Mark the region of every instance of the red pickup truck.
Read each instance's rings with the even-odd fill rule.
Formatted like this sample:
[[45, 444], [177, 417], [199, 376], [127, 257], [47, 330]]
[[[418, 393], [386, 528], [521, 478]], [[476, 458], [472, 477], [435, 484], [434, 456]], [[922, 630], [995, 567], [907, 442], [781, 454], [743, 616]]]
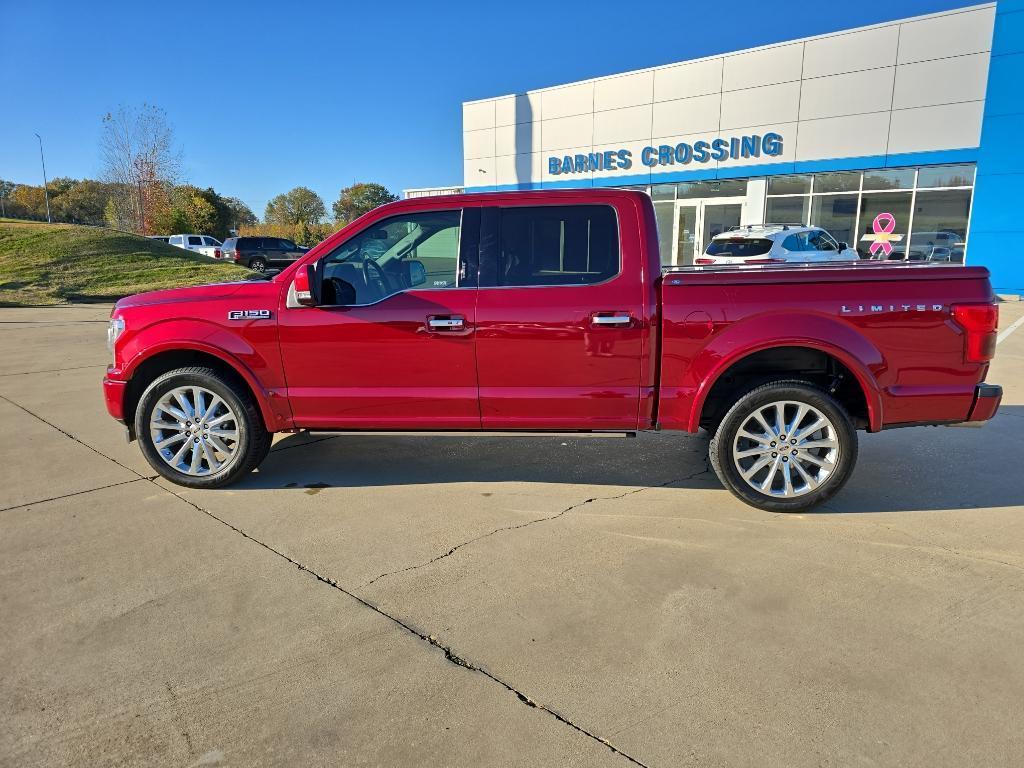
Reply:
[[103, 383], [108, 411], [127, 426], [155, 471], [180, 485], [208, 488], [226, 485], [249, 473], [267, 457], [273, 432], [382, 430], [580, 432], [657, 430], [710, 431], [710, 461], [725, 486], [749, 504], [775, 511], [804, 510], [832, 496], [851, 475], [858, 452], [856, 430], [986, 421], [996, 413], [1002, 390], [984, 381], [994, 351], [998, 312], [985, 268], [867, 263], [661, 269], [653, 203], [643, 193], [615, 189], [463, 195], [400, 201], [365, 214], [271, 279], [152, 292], [120, 300], [113, 311], [108, 337], [114, 356]]

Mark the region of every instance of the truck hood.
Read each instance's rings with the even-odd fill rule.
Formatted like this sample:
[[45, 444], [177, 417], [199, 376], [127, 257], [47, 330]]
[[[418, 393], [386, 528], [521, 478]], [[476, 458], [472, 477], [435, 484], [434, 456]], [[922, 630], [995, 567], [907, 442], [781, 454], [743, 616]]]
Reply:
[[115, 309], [123, 309], [142, 306], [161, 304], [201, 301], [224, 298], [233, 295], [243, 289], [258, 286], [264, 286], [269, 289], [272, 284], [264, 281], [238, 281], [234, 282], [212, 284], [154, 291], [137, 294], [120, 299], [115, 305]]

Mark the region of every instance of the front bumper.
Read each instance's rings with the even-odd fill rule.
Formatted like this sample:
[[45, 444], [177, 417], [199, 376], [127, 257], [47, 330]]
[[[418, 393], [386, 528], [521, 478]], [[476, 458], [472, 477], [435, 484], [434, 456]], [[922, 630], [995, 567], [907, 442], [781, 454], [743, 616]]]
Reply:
[[998, 385], [983, 383], [976, 386], [973, 404], [964, 422], [956, 423], [951, 426], [966, 427], [979, 427], [995, 416], [1002, 398], [1002, 388]]
[[123, 423], [125, 421], [124, 412], [124, 396], [127, 386], [127, 382], [119, 381], [105, 376], [103, 380], [103, 388], [105, 404], [108, 412], [114, 418]]

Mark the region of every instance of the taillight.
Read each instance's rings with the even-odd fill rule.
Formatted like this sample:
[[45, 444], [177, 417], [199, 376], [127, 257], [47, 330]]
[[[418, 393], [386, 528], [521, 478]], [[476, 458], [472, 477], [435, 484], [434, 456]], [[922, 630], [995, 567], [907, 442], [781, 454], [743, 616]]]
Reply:
[[215, 247], [214, 250], [214, 258], [217, 259], [221, 259], [222, 255], [222, 252], [220, 248]]
[[965, 361], [981, 363], [993, 359], [996, 345], [996, 331], [998, 324], [998, 305], [990, 303], [983, 304], [955, 304], [951, 307], [953, 319], [965, 332]]
[[239, 262], [241, 259], [241, 255], [237, 250], [233, 252], [233, 256], [232, 257], [235, 262]]
[[700, 265], [711, 265], [715, 263], [715, 259], [703, 258], [699, 257], [695, 259], [695, 264]]

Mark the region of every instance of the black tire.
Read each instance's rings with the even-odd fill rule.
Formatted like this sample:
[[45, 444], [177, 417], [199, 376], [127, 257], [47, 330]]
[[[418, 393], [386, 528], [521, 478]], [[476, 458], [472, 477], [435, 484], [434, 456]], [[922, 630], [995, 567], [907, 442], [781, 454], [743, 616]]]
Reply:
[[[149, 384], [139, 400], [135, 415], [135, 429], [143, 455], [157, 473], [176, 484], [192, 488], [217, 488], [231, 484], [252, 471], [267, 457], [273, 436], [266, 430], [261, 414], [249, 391], [237, 378], [207, 367], [186, 367], [164, 373]], [[237, 439], [232, 460], [220, 470], [201, 475], [191, 475], [177, 470], [166, 462], [154, 444], [150, 428], [150, 420], [155, 407], [166, 394], [179, 387], [199, 386], [221, 398], [233, 414], [237, 432]]]
[[[719, 425], [709, 446], [710, 462], [717, 476], [727, 489], [744, 502], [760, 509], [775, 512], [801, 512], [825, 502], [839, 491], [848, 480], [856, 463], [858, 451], [857, 434], [850, 418], [843, 407], [829, 394], [805, 381], [788, 380], [768, 383], [747, 392], [729, 409]], [[763, 408], [778, 402], [798, 404], [784, 407], [787, 415], [783, 421], [796, 417], [800, 403], [815, 409], [827, 419], [834, 436], [831, 441], [838, 444], [838, 455], [833, 457], [825, 448], [810, 448], [802, 454], [794, 452], [779, 459], [788, 463], [792, 456], [794, 463], [785, 471], [785, 478], [774, 469], [780, 466], [773, 461], [751, 476], [753, 480], [762, 482], [770, 475], [774, 476], [767, 491], [775, 490], [776, 481], [781, 487], [776, 490], [812, 485], [795, 474], [797, 457], [802, 456], [800, 467], [808, 467], [813, 479], [821, 483], [793, 497], [780, 496], [757, 489], [742, 476], [739, 461], [747, 462], [747, 472], [758, 462], [799, 447], [790, 445], [791, 436], [775, 451], [748, 458], [736, 458], [733, 450], [739, 445], [753, 446], [755, 441], [737, 442], [737, 436], [741, 428]], [[808, 452], [815, 458], [830, 458], [829, 471], [823, 481], [817, 479], [824, 470], [808, 462]], [[784, 485], [791, 474], [798, 479], [790, 486]], [[812, 441], [821, 442], [814, 432], [807, 436]], [[800, 424], [810, 427], [806, 417]], [[777, 446], [775, 441], [763, 445]]]
[[251, 270], [262, 273], [266, 271], [267, 265], [267, 261], [262, 257], [257, 256], [250, 259], [248, 265]]

